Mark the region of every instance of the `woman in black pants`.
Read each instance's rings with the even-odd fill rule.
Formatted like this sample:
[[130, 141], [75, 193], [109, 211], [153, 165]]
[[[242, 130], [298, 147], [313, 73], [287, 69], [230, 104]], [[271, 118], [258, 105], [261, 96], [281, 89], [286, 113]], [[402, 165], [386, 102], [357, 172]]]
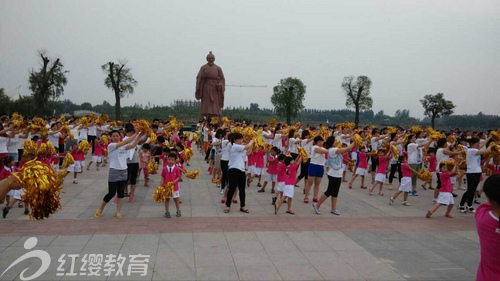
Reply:
[[308, 177], [308, 169], [310, 162], [311, 158], [310, 157], [310, 151], [312, 144], [313, 139], [310, 134], [308, 130], [304, 130], [303, 129], [301, 139], [302, 137], [301, 146], [307, 151], [308, 155], [308, 159], [307, 162], [301, 164], [300, 170], [300, 174], [297, 178], [295, 186], [296, 185], [298, 185], [299, 181], [304, 178], [305, 178], [304, 183], [304, 188], [305, 190], [305, 185], [307, 181]]
[[108, 192], [103, 199], [103, 201], [100, 206], [95, 212], [95, 217], [97, 218], [101, 217], [103, 210], [109, 201], [118, 193], [118, 198], [115, 217], [118, 218], [122, 218], [121, 209], [123, 202], [124, 189], [127, 184], [127, 164], [128, 150], [136, 147], [140, 138], [137, 132], [127, 139], [121, 142], [120, 141], [121, 137], [119, 131], [111, 131], [111, 141], [113, 142], [108, 145], [109, 173], [108, 182]]
[[229, 157], [229, 153], [228, 148], [229, 150], [228, 142], [229, 144], [228, 135], [230, 135], [228, 130], [224, 130], [224, 138], [221, 143], [221, 168], [222, 174], [220, 190], [220, 191], [222, 195], [226, 187], [228, 180], [228, 175], [227, 177], [228, 171]]
[[[228, 177], [229, 184], [229, 188], [227, 198], [232, 198], [233, 195], [237, 187], [239, 189], [240, 203], [240, 211], [242, 212], [249, 213], [249, 209], [245, 206], [245, 189], [246, 185], [245, 162], [245, 156], [248, 150], [249, 152], [253, 145], [253, 140], [243, 146], [243, 136], [239, 133], [232, 134], [233, 135], [229, 149]], [[226, 200], [226, 206], [224, 210], [224, 214], [230, 212], [231, 200]]]
[[[395, 176], [395, 173], [397, 170], [398, 174], [398, 178], [399, 182], [401, 182], [402, 176], [401, 164], [396, 157], [393, 156], [391, 159], [390, 164], [389, 185], [389, 189], [392, 189], [392, 183]], [[390, 145], [394, 145], [397, 149], [398, 148], [402, 145], [403, 141], [402, 139], [400, 140], [396, 140], [397, 133], [392, 133], [390, 136]], [[402, 149], [398, 149], [398, 153], [402, 154]]]
[[[491, 139], [488, 139], [481, 144], [480, 139], [476, 138], [469, 139], [470, 147], [467, 151], [466, 157], [467, 165], [466, 175], [467, 179], [467, 189], [465, 193], [464, 193], [460, 202], [459, 209], [460, 213], [467, 213], [465, 212], [476, 213], [472, 206], [475, 193], [476, 189], [479, 184], [482, 171], [481, 164], [481, 155], [488, 154], [491, 150], [493, 143], [492, 141], [489, 147], [485, 150], [479, 150]], [[465, 204], [467, 201], [467, 210]]]

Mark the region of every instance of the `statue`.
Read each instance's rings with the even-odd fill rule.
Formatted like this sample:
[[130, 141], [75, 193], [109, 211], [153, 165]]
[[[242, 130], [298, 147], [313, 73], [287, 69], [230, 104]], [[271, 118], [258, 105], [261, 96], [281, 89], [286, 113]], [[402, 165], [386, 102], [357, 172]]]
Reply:
[[200, 110], [201, 116], [209, 120], [213, 116], [221, 117], [221, 111], [224, 105], [225, 79], [221, 68], [214, 63], [215, 57], [210, 50], [210, 52], [205, 59], [209, 62], [201, 67], [196, 78], [196, 89], [195, 96], [197, 100], [201, 100], [201, 105]]

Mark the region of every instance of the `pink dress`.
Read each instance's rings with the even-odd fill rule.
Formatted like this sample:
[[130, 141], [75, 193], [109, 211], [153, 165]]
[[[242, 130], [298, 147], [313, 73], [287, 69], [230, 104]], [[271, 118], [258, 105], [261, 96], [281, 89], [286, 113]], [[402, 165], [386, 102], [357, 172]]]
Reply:
[[480, 244], [480, 261], [478, 266], [476, 280], [500, 280], [500, 224], [497, 217], [494, 217], [491, 211], [493, 210], [492, 205], [485, 203], [479, 206], [475, 212], [476, 226]]

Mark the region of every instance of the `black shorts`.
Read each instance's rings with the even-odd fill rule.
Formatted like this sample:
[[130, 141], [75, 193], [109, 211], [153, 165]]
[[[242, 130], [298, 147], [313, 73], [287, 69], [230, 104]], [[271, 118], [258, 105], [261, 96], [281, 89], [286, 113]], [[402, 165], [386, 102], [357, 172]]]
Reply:
[[341, 180], [343, 179], [339, 178], [330, 176], [328, 176], [328, 185], [327, 190], [323, 193], [328, 197], [330, 196], [334, 197], [338, 197], [339, 190], [341, 185]]
[[376, 170], [379, 164], [379, 159], [377, 158], [373, 158], [372, 156], [371, 161], [371, 172], [376, 172]]
[[136, 185], [137, 176], [138, 176], [139, 167], [139, 163], [128, 163], [127, 166], [127, 180], [128, 184], [132, 185]]

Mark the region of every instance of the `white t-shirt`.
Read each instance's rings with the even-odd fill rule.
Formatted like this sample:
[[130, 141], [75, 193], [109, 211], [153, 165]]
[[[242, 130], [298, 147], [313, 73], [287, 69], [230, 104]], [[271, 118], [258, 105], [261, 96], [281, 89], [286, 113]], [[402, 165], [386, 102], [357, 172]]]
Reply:
[[202, 132], [203, 136], [203, 140], [204, 142], [208, 142], [209, 140], [208, 132], [208, 128], [207, 127], [203, 127]]
[[280, 134], [276, 134], [274, 135], [273, 146], [274, 146], [280, 149], [281, 151], [283, 147], [282, 146], [282, 135]]
[[313, 145], [311, 149], [311, 159], [310, 163], [322, 166], [325, 165], [326, 160], [324, 154], [322, 154], [314, 152], [316, 148], [319, 148], [319, 146], [315, 145]]
[[[342, 168], [336, 170], [330, 167], [328, 170], [327, 175], [333, 177], [338, 178], [342, 178], [343, 170]], [[342, 161], [342, 155], [340, 154], [336, 154], [336, 150], [337, 152], [338, 148], [330, 148], [328, 151], [328, 157], [331, 158], [339, 157], [341, 158], [340, 161]]]
[[309, 160], [311, 157], [311, 153], [312, 141], [307, 142], [309, 141], [306, 139], [305, 139], [301, 141], [301, 145], [305, 150], [307, 152]]
[[262, 132], [263, 140], [266, 143], [270, 143], [270, 144], [272, 143], [272, 139], [270, 138], [265, 138], [267, 137], [271, 137], [272, 135], [271, 131], [267, 130], [269, 131], [264, 131]]
[[228, 161], [229, 161], [229, 150], [230, 144], [229, 146], [229, 141], [224, 139], [225, 140], [222, 140], [221, 146], [222, 150], [221, 155], [221, 160]]
[[237, 169], [243, 172], [245, 172], [245, 158], [246, 154], [245, 152], [244, 145], [241, 145], [234, 143], [229, 147], [229, 158], [228, 169]]
[[108, 146], [108, 157], [110, 165], [109, 167], [116, 170], [126, 170], [127, 168], [127, 161], [128, 153], [124, 145], [118, 148], [116, 148], [117, 143], [110, 143]]
[[59, 143], [59, 138], [61, 137], [61, 133], [59, 132], [55, 134], [49, 134], [48, 137], [49, 142], [57, 149], [59, 146], [58, 141]]
[[18, 150], [19, 142], [24, 143], [19, 137], [20, 134], [16, 134], [15, 137], [9, 139], [8, 142], [7, 149], [8, 147], [8, 153], [18, 153]]
[[344, 144], [349, 145], [350, 143], [350, 136], [349, 138], [347, 134], [341, 134], [340, 136], [340, 140], [342, 144]]
[[372, 137], [371, 140], [371, 149], [373, 150], [377, 149], [375, 150], [380, 150], [382, 146], [382, 140], [376, 140], [376, 137]]
[[289, 139], [289, 143], [288, 147], [289, 153], [296, 153], [297, 155], [298, 151], [297, 146], [297, 141], [299, 141], [299, 139], [295, 138], [291, 138]]
[[481, 165], [481, 159], [480, 155], [475, 155], [478, 151], [478, 149], [474, 148], [469, 148], [467, 151], [466, 157], [467, 165], [467, 169], [466, 173], [480, 173], [482, 172]]
[[9, 138], [4, 137], [0, 137], [0, 153], [8, 153], [7, 145], [8, 143]]
[[[128, 155], [127, 159], [127, 163], [131, 164], [138, 163], [139, 163], [138, 148], [138, 146], [135, 147], [129, 150], [127, 150]], [[125, 136], [123, 139], [124, 142], [126, 140], [131, 137]]]
[[95, 125], [93, 126], [89, 126], [88, 129], [88, 135], [91, 136], [96, 136], [97, 134], [97, 129]]
[[408, 160], [408, 164], [418, 164], [418, 157], [419, 153], [418, 146], [416, 143], [411, 143], [407, 145]]
[[85, 128], [81, 129], [79, 131], [79, 139], [82, 140], [87, 140], [87, 129]]
[[439, 168], [439, 165], [442, 161], [450, 159], [449, 158], [449, 156], [444, 154], [444, 148], [438, 148], [436, 152], [437, 167], [438, 166]]
[[212, 146], [215, 152], [215, 155], [217, 155], [221, 154], [221, 147], [220, 145], [216, 146], [213, 145], [213, 144], [218, 143], [220, 143], [220, 140], [217, 138], [213, 137], [212, 139]]

